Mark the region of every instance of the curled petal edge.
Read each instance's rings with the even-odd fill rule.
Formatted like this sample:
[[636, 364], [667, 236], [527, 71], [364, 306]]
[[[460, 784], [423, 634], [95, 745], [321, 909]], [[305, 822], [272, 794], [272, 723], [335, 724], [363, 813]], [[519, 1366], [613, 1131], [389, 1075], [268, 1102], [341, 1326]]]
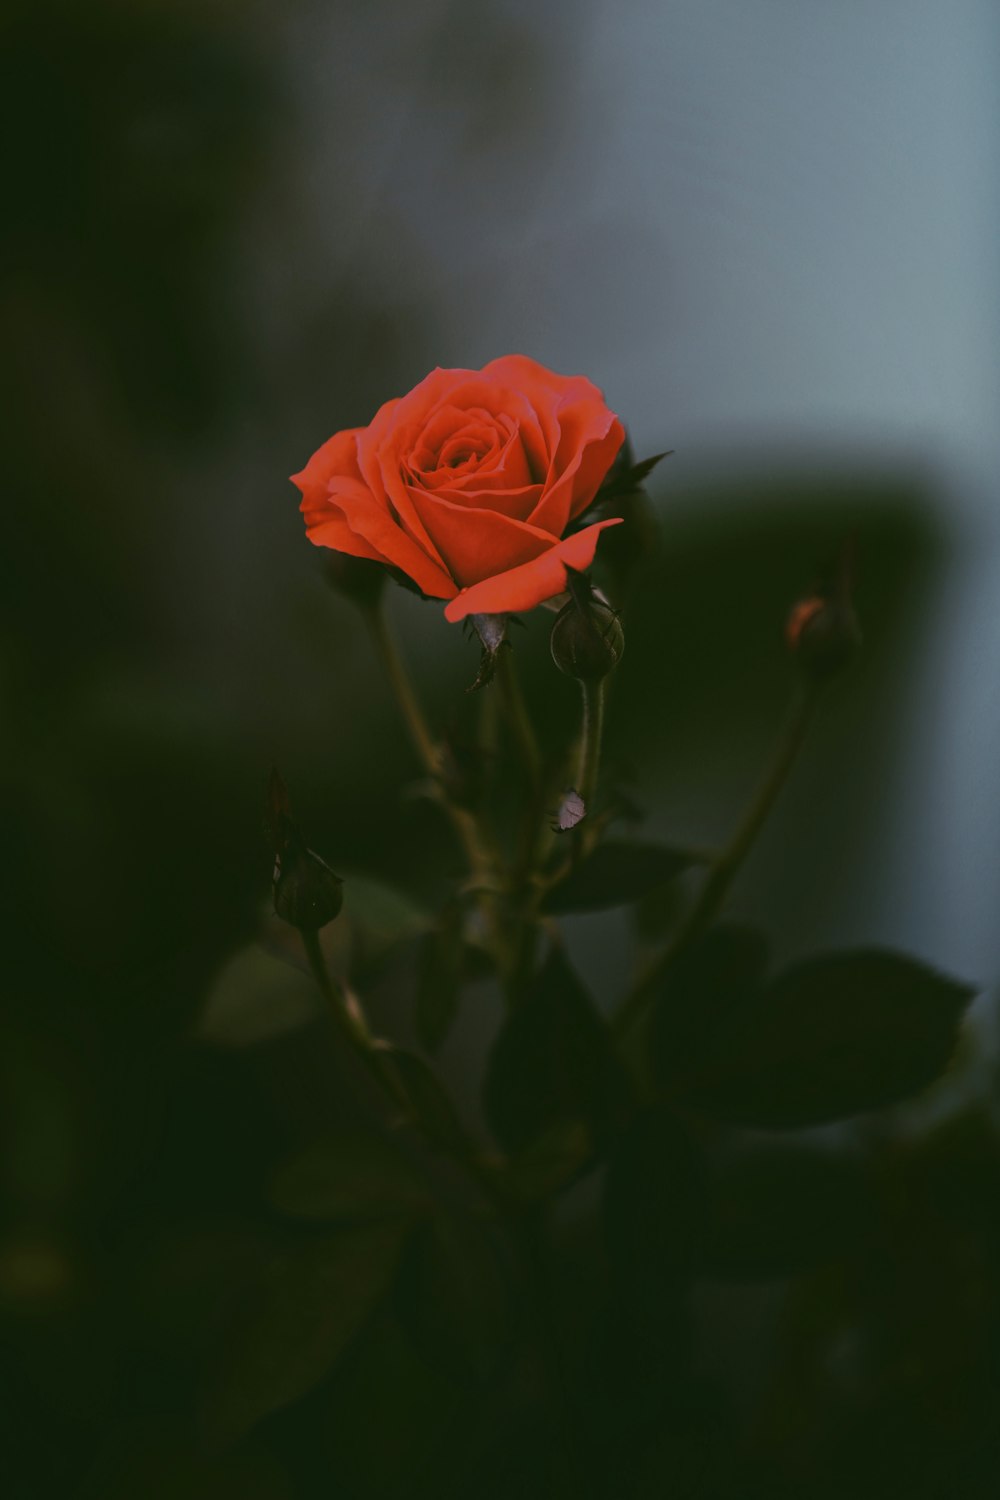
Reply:
[[458, 622], [470, 614], [522, 613], [565, 591], [567, 566], [578, 572], [590, 566], [593, 561], [600, 533], [608, 527], [620, 524], [622, 518], [616, 517], [598, 522], [560, 541], [532, 560], [462, 590], [445, 607], [445, 617], [450, 623]]

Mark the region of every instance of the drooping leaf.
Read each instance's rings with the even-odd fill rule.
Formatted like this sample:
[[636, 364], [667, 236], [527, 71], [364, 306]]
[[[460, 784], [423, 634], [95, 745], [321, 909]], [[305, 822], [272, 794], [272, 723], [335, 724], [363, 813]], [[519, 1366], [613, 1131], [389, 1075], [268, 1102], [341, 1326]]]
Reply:
[[944, 1072], [955, 1048], [962, 1014], [974, 991], [910, 958], [888, 951], [860, 950], [823, 956], [795, 966], [741, 1005], [732, 1007], [711, 1033], [702, 1035], [691, 1051], [683, 1074], [675, 1069], [673, 1084], [686, 1102], [731, 1123], [751, 1127], [786, 1129], [825, 1123], [891, 1105], [923, 1090]]
[[423, 937], [419, 957], [415, 1020], [418, 1039], [423, 1047], [432, 1052], [441, 1045], [449, 1031], [457, 1013], [464, 954], [462, 907], [455, 903], [447, 907], [434, 930]]
[[674, 879], [692, 865], [692, 857], [687, 853], [664, 846], [635, 841], [609, 840], [598, 846], [585, 860], [575, 866], [564, 880], [552, 888], [544, 901], [544, 909], [551, 913], [591, 911], [629, 904]]
[[421, 1212], [429, 1202], [428, 1186], [414, 1165], [386, 1139], [370, 1131], [356, 1129], [316, 1141], [286, 1161], [273, 1174], [266, 1195], [271, 1206], [285, 1217], [308, 1221], [356, 1223]]
[[526, 1148], [547, 1129], [563, 1122], [582, 1121], [598, 1141], [628, 1106], [628, 1079], [614, 1048], [609, 1027], [596, 1010], [561, 949], [553, 950], [524, 1001], [508, 1016], [491, 1050], [485, 1084], [485, 1100], [488, 1117], [499, 1141], [512, 1153]]
[[409, 1227], [405, 1219], [394, 1219], [292, 1244], [277, 1251], [262, 1273], [243, 1288], [219, 1331], [204, 1407], [205, 1426], [214, 1441], [226, 1445], [239, 1440], [262, 1418], [298, 1400], [322, 1380], [335, 1365], [388, 1288]]

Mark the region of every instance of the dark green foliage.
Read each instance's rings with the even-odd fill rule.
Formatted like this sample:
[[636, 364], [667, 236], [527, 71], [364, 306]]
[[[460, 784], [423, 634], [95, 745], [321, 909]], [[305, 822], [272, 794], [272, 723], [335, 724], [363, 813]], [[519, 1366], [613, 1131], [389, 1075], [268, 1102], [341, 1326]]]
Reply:
[[415, 1346], [429, 1364], [460, 1383], [486, 1381], [517, 1332], [515, 1292], [509, 1259], [490, 1230], [454, 1214], [440, 1211], [413, 1232], [394, 1291], [394, 1307]]
[[[4, 27], [6, 459], [12, 528], [5, 551], [0, 753], [9, 916], [0, 1040], [3, 1116], [0, 1146], [0, 1416], [5, 1490], [18, 1500], [661, 1500], [993, 1500], [1000, 1463], [1000, 1148], [986, 1060], [911, 1120], [871, 1114], [816, 1139], [747, 1137], [742, 1124], [787, 1126], [892, 1102], [941, 1072], [966, 992], [900, 958], [906, 984], [843, 984], [811, 964], [769, 984], [762, 938], [719, 928], [675, 962], [648, 1021], [616, 1048], [602, 1019], [630, 982], [619, 919], [567, 923], [577, 975], [558, 954], [508, 1012], [461, 851], [436, 802], [407, 795], [421, 771], [367, 655], [357, 615], [322, 579], [369, 603], [392, 570], [309, 551], [286, 475], [333, 425], [361, 422], [442, 356], [436, 290], [391, 192], [376, 215], [389, 260], [350, 256], [325, 288], [337, 218], [371, 196], [358, 143], [383, 140], [380, 94], [407, 76], [456, 112], [451, 183], [475, 171], [478, 204], [513, 128], [520, 170], [542, 140], [547, 88], [558, 128], [567, 79], [524, 24], [453, 7], [426, 52], [404, 4], [374, 22], [371, 76], [353, 99], [298, 91], [289, 64], [324, 70], [288, 39], [279, 10], [16, 0]], [[759, 494], [727, 480], [656, 503], [640, 489], [650, 472], [625, 452], [596, 501], [624, 522], [602, 534], [594, 576], [626, 614], [630, 646], [615, 673], [598, 810], [622, 770], [694, 838], [720, 838], [755, 776], [792, 674], [780, 627], [821, 553], [860, 521], [865, 648], [836, 685], [802, 770], [733, 896], [780, 925], [780, 944], [806, 951], [844, 890], [857, 894], [839, 931], [866, 915], [886, 787], [910, 754], [910, 688], [946, 548], [911, 477], [767, 468]], [[329, 971], [355, 991], [376, 1036], [408, 1037], [444, 1050], [444, 1085], [416, 1051], [382, 1046], [404, 1097], [389, 1102], [340, 1035], [292, 928], [261, 919], [270, 870], [258, 829], [259, 773], [275, 755], [288, 770], [313, 843], [345, 878], [343, 913], [322, 934]], [[498, 688], [464, 698], [472, 664], [460, 632], [393, 586], [387, 590], [434, 734], [465, 712], [432, 790], [487, 816], [509, 852], [525, 805], [501, 721], [486, 751], [477, 710], [500, 711]], [[614, 840], [580, 863], [548, 899], [546, 917], [638, 903], [644, 939], [674, 937], [696, 876], [665, 849]], [[572, 854], [584, 808], [566, 796], [577, 693], [548, 656], [549, 615], [526, 615], [516, 654], [546, 770], [543, 813], [568, 829], [555, 854]], [[320, 215], [302, 214], [301, 127], [319, 107], [333, 161]], [[483, 1053], [499, 1027], [485, 1099], [505, 1160], [479, 1117]], [[328, 34], [365, 36], [365, 7], [347, 6]], [[469, 1015], [449, 1033], [459, 991], [475, 976]]]
[[504, 1184], [516, 1203], [527, 1204], [544, 1201], [573, 1180], [592, 1158], [593, 1142], [590, 1131], [581, 1119], [567, 1119], [550, 1126], [510, 1159], [505, 1173]]
[[758, 991], [767, 967], [768, 949], [764, 936], [753, 929], [724, 923], [711, 930], [699, 943], [689, 947], [674, 961], [656, 997], [650, 1030], [652, 1065], [658, 1079], [667, 1087], [674, 1080], [688, 1076], [701, 1050], [709, 1045], [728, 1016], [744, 1010]]
[[638, 1115], [611, 1152], [604, 1192], [604, 1230], [609, 1253], [622, 1287], [631, 1298], [649, 1302], [650, 1316], [663, 1297], [672, 1293], [678, 1280], [692, 1270], [705, 1230], [707, 1199], [705, 1164], [701, 1152], [674, 1115], [664, 1110], [648, 1110]]
[[562, 951], [554, 948], [522, 1004], [506, 1018], [490, 1053], [484, 1095], [488, 1117], [499, 1142], [510, 1152], [522, 1151], [552, 1126], [580, 1120], [599, 1141], [627, 1110], [629, 1090], [626, 1075], [614, 1051], [609, 1028], [597, 1012]]
[[345, 1227], [335, 1233], [276, 1247], [273, 1256], [255, 1279], [235, 1292], [232, 1307], [220, 1322], [205, 1401], [205, 1428], [215, 1441], [227, 1444], [240, 1438], [263, 1417], [299, 1399], [327, 1375], [364, 1324], [390, 1283], [409, 1226], [404, 1218], [369, 1225]]
[[355, 1129], [346, 1129], [340, 1133], [316, 1139], [294, 1155], [284, 1160], [273, 1174], [267, 1188], [267, 1201], [283, 1218], [312, 1223], [362, 1223], [420, 1213], [430, 1202], [430, 1187], [411, 1161], [382, 1135]]
[[465, 1149], [465, 1134], [451, 1099], [424, 1059], [412, 1051], [387, 1043], [378, 1043], [378, 1050], [391, 1065], [400, 1080], [411, 1105], [413, 1116], [428, 1139], [441, 1148], [463, 1154]]
[[464, 954], [463, 913], [459, 903], [451, 903], [444, 911], [436, 927], [422, 939], [419, 955], [415, 1021], [418, 1040], [428, 1051], [436, 1051], [448, 1034], [457, 1012]]
[[792, 1129], [842, 1119], [899, 1102], [928, 1086], [944, 1072], [955, 1048], [961, 1016], [974, 991], [903, 955], [868, 949], [829, 955], [797, 965], [769, 984], [748, 990], [739, 983], [714, 990], [709, 1008], [692, 1019], [687, 1046], [672, 1057], [661, 1055], [661, 1081], [687, 1104], [734, 1124], [771, 1129]]
[[875, 1233], [877, 1225], [872, 1184], [858, 1153], [832, 1147], [822, 1148], [784, 1142], [729, 1146], [711, 1157], [707, 1178], [707, 1209], [700, 1251], [701, 1274], [726, 1280], [748, 1281], [778, 1278], [822, 1264], [856, 1249]]
[[607, 840], [601, 844], [584, 860], [573, 866], [567, 876], [551, 889], [545, 898], [544, 909], [552, 913], [590, 911], [633, 903], [671, 881], [692, 865], [690, 854], [664, 846], [623, 840]]

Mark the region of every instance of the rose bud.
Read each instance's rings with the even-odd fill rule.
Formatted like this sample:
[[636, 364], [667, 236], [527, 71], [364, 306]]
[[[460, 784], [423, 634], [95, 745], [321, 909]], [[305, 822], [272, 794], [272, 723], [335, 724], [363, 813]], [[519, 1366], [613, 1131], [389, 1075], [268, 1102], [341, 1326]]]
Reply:
[[287, 788], [276, 767], [272, 767], [267, 782], [265, 802], [264, 831], [275, 856], [273, 875], [273, 905], [279, 918], [302, 930], [318, 930], [336, 918], [343, 904], [342, 883], [321, 858], [306, 846], [299, 829], [290, 816], [291, 808]]
[[273, 879], [274, 909], [279, 918], [300, 930], [318, 930], [334, 920], [340, 912], [343, 904], [342, 882], [319, 855], [307, 848], [296, 830], [287, 830], [284, 850], [276, 856]]
[[594, 597], [585, 601], [573, 596], [557, 616], [551, 634], [550, 645], [553, 661], [562, 672], [582, 682], [597, 682], [609, 674], [617, 664], [624, 650], [624, 634], [618, 614], [609, 605]]
[[829, 598], [817, 594], [798, 601], [791, 610], [786, 623], [786, 638], [790, 651], [803, 672], [815, 681], [825, 680], [836, 675], [847, 666], [862, 642], [860, 627], [851, 600], [846, 597]]

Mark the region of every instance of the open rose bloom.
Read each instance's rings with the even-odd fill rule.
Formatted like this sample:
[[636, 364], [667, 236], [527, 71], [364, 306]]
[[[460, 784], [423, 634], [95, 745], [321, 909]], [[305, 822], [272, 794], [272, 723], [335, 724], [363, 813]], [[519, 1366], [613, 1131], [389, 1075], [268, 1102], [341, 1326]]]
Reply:
[[445, 617], [456, 622], [468, 615], [526, 611], [565, 590], [567, 566], [580, 571], [591, 565], [601, 530], [617, 522], [612, 518], [572, 531], [573, 521], [591, 504], [624, 440], [624, 428], [597, 388], [583, 377], [561, 377], [525, 356], [512, 355], [492, 361], [480, 371], [436, 368], [406, 396], [385, 403], [368, 426], [339, 432], [327, 441], [293, 479], [301, 491], [307, 534], [314, 544], [397, 567], [427, 595], [448, 600]]

